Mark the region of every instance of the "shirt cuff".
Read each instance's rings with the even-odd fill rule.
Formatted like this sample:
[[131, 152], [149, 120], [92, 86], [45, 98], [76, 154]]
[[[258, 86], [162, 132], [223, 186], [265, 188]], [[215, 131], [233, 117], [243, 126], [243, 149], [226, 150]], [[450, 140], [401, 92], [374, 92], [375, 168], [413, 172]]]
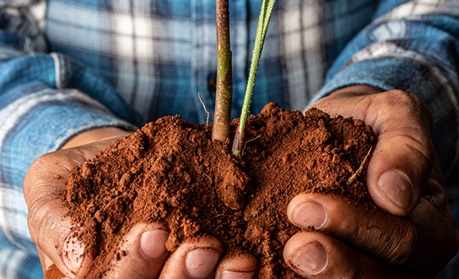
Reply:
[[[136, 130], [135, 126], [115, 116], [103, 105], [79, 91], [74, 89], [59, 90], [49, 89], [37, 90], [33, 95], [25, 95], [4, 108], [0, 113], [8, 115], [0, 130], [0, 140], [2, 165], [9, 170], [3, 173], [2, 182], [21, 186], [26, 172], [34, 160], [44, 154], [58, 149], [73, 136], [86, 130], [107, 127], [117, 127], [128, 130]], [[15, 162], [9, 165], [8, 162]]]

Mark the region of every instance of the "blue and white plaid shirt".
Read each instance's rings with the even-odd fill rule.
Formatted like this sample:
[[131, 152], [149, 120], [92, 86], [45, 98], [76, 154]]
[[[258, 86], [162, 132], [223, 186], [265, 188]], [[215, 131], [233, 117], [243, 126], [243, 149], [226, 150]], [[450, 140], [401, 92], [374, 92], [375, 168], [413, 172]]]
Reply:
[[[118, 126], [130, 129], [162, 116], [180, 114], [185, 120], [205, 123], [207, 114], [199, 98], [211, 113], [215, 96], [214, 79], [216, 71], [215, 34], [215, 1], [121, 0], [0, 0], [0, 278], [43, 278], [35, 247], [28, 232], [26, 218], [27, 212], [22, 189], [23, 178], [32, 161], [44, 153], [56, 150], [68, 139], [79, 132], [96, 127]], [[401, 89], [418, 95], [430, 106], [434, 115], [433, 137], [444, 173], [449, 174], [458, 157], [459, 35], [459, 0], [435, 0], [409, 1], [395, 0], [279, 0], [269, 28], [256, 83], [251, 113], [258, 113], [267, 102], [273, 101], [288, 109], [302, 109], [312, 101], [340, 87], [353, 84], [368, 84], [388, 90]], [[233, 117], [239, 117], [247, 77], [247, 73], [261, 0], [231, 0], [230, 5], [234, 78]], [[457, 189], [451, 187], [451, 197], [455, 199]], [[451, 184], [459, 188], [456, 180], [451, 179]]]

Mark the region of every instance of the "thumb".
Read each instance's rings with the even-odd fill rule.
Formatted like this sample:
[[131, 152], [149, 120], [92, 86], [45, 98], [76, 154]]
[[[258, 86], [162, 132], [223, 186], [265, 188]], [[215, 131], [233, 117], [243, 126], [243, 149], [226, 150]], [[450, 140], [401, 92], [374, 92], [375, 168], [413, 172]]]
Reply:
[[67, 177], [72, 168], [95, 156], [95, 155], [113, 140], [107, 140], [84, 146], [62, 150], [46, 154], [36, 159], [29, 169], [24, 180], [24, 197], [28, 207], [28, 224], [30, 233], [40, 252], [42, 264], [44, 268], [51, 266], [50, 261], [68, 277], [82, 277], [90, 270], [93, 260], [93, 253], [78, 241], [78, 230], [72, 230], [73, 226], [67, 210], [62, 201], [67, 181]]
[[409, 214], [419, 200], [425, 184], [431, 172], [435, 156], [430, 134], [431, 122], [431, 115], [428, 109], [417, 96], [398, 90], [382, 92], [367, 86], [352, 86], [337, 91], [319, 101], [314, 105], [332, 115], [338, 114], [347, 117], [352, 117], [364, 120], [366, 124], [372, 126], [378, 138], [376, 146], [369, 164], [367, 175], [367, 186], [373, 201], [381, 208], [395, 215], [404, 216]]
[[430, 136], [430, 129], [431, 125], [430, 114], [423, 104], [415, 96], [399, 91], [392, 91], [380, 95], [376, 95], [374, 105], [369, 108], [369, 114], [373, 115], [368, 124], [372, 125], [378, 137], [378, 141], [369, 164], [367, 175], [367, 183], [369, 192], [374, 202], [380, 207], [395, 215], [402, 216], [408, 215], [418, 202], [423, 191], [427, 180], [432, 171], [435, 155]]

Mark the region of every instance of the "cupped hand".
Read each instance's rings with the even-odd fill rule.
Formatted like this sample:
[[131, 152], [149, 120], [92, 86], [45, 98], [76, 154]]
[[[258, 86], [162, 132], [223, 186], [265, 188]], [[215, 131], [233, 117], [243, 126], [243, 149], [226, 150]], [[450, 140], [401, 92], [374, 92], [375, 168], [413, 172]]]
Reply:
[[[30, 233], [37, 246], [39, 256], [44, 272], [52, 267], [56, 275], [55, 267], [59, 270], [63, 278], [84, 278], [93, 268], [94, 251], [85, 248], [78, 238], [78, 231], [71, 223], [70, 217], [66, 215], [67, 210], [63, 204], [63, 199], [68, 175], [73, 168], [94, 157], [116, 139], [126, 136], [128, 132], [115, 128], [103, 128], [88, 131], [77, 135], [64, 145], [61, 150], [44, 155], [34, 162], [27, 173], [24, 184], [24, 192], [29, 211], [28, 220]], [[208, 278], [215, 277], [219, 278], [253, 278], [257, 267], [257, 260], [252, 255], [242, 255], [238, 257], [228, 258], [223, 257], [223, 249], [221, 244], [217, 239], [209, 237], [183, 243], [175, 252], [169, 255], [165, 246], [168, 236], [166, 228], [160, 224], [151, 224], [141, 223], [134, 226], [124, 237], [120, 244], [127, 255], [112, 263], [109, 271], [105, 274], [105, 278]]]
[[284, 249], [284, 258], [289, 266], [302, 276], [308, 278], [434, 278], [458, 250], [459, 236], [454, 224], [454, 218], [448, 204], [446, 194], [442, 186], [442, 179], [430, 137], [431, 117], [429, 111], [417, 97], [401, 91], [380, 92], [378, 89], [367, 86], [351, 86], [335, 92], [317, 102], [314, 106], [334, 116], [339, 115], [361, 119], [373, 127], [378, 139], [367, 171], [367, 184], [368, 190], [375, 204], [385, 212], [371, 211], [342, 199], [316, 194], [300, 194], [291, 201], [288, 208], [288, 217], [292, 223], [302, 228], [313, 226], [316, 230], [312, 232], [300, 232], [290, 239]]

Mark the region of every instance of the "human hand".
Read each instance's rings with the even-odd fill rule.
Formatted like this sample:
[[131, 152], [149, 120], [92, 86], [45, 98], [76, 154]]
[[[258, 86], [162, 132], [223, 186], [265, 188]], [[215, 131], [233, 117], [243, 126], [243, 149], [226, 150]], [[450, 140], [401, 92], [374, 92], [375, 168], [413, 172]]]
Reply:
[[430, 114], [420, 100], [414, 96], [400, 91], [392, 91], [380, 93], [378, 89], [366, 86], [351, 86], [335, 92], [317, 102], [314, 106], [334, 116], [338, 114], [363, 120], [374, 128], [378, 141], [369, 164], [367, 175], [367, 186], [370, 194], [376, 205], [391, 214], [370, 211], [341, 199], [317, 194], [300, 194], [291, 201], [288, 208], [288, 217], [292, 223], [303, 228], [313, 226], [317, 232], [300, 232], [290, 239], [284, 249], [284, 258], [288, 265], [299, 274], [307, 278], [433, 278], [457, 252], [459, 241], [458, 233], [455, 228], [454, 221], [442, 184], [442, 179], [430, 137]]
[[[87, 250], [78, 239], [78, 231], [74, 230], [69, 216], [66, 216], [67, 210], [62, 201], [64, 196], [68, 175], [73, 168], [96, 156], [96, 154], [106, 148], [111, 142], [128, 134], [128, 132], [114, 128], [103, 128], [89, 131], [76, 136], [66, 143], [61, 150], [44, 155], [35, 161], [27, 173], [24, 184], [24, 192], [29, 211], [28, 218], [30, 233], [37, 246], [42, 268], [46, 271], [53, 267], [54, 271], [53, 276], [69, 278], [84, 278], [93, 268], [93, 253]], [[257, 265], [256, 259], [250, 255], [242, 255], [238, 257], [222, 259], [223, 251], [222, 245], [217, 239], [209, 237], [183, 243], [179, 247], [173, 254], [169, 255], [165, 248], [168, 232], [161, 224], [151, 224], [141, 223], [133, 227], [120, 244], [127, 255], [111, 265], [111, 269], [105, 274], [106, 278], [208, 278], [214, 275], [218, 278], [253, 278]]]

